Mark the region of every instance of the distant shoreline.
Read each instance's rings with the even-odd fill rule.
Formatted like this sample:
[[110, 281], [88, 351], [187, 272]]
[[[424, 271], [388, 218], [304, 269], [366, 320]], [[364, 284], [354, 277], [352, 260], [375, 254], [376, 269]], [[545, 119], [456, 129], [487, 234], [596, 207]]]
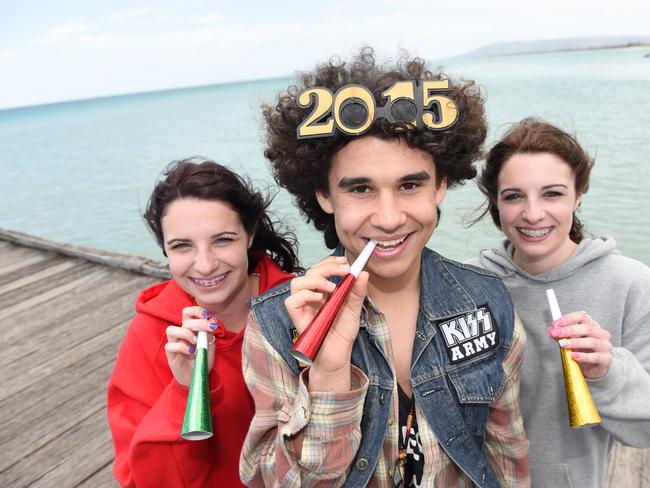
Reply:
[[[627, 44], [611, 45], [606, 45], [589, 47], [585, 47], [563, 48], [520, 52], [486, 55], [486, 57], [512, 56], [536, 54], [541, 54], [563, 52], [586, 51], [606, 50], [615, 49], [635, 49], [650, 48], [650, 43], [625, 43]], [[650, 50], [645, 57], [650, 57]]]

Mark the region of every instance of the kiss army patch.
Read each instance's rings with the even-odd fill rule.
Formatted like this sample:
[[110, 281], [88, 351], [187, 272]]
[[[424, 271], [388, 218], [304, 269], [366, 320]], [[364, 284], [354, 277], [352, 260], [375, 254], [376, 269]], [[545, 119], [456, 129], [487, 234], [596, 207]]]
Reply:
[[444, 339], [446, 351], [451, 364], [463, 362], [486, 353], [496, 348], [499, 344], [498, 327], [487, 305], [480, 307], [475, 311], [458, 315], [438, 324]]

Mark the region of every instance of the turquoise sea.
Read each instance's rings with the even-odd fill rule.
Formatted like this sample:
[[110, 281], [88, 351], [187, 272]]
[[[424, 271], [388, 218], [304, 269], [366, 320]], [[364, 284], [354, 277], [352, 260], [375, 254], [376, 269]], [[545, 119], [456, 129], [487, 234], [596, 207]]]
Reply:
[[[260, 129], [260, 103], [273, 100], [277, 92], [286, 87], [292, 78], [285, 78], [70, 102], [0, 111], [0, 227], [24, 232], [54, 240], [161, 259], [162, 255], [147, 232], [140, 216], [156, 179], [169, 161], [194, 155], [210, 157], [252, 177], [258, 186], [265, 187], [273, 183], [263, 154], [263, 135]], [[582, 202], [582, 219], [591, 233], [614, 235], [622, 252], [650, 265], [650, 58], [644, 56], [649, 49], [634, 48], [614, 50], [580, 51], [481, 58], [457, 58], [440, 63], [448, 74], [478, 80], [486, 96], [490, 127], [489, 142], [502, 133], [510, 122], [534, 115], [577, 131], [579, 138], [597, 158], [590, 191]], [[475, 256], [480, 248], [490, 246], [502, 238], [488, 220], [467, 230], [461, 222], [482, 200], [472, 182], [448, 194], [443, 206], [443, 218], [429, 245], [446, 256], [461, 260]], [[279, 191], [272, 207], [278, 216], [293, 226], [299, 238], [302, 263], [308, 266], [327, 254], [320, 234], [304, 223], [285, 191]]]

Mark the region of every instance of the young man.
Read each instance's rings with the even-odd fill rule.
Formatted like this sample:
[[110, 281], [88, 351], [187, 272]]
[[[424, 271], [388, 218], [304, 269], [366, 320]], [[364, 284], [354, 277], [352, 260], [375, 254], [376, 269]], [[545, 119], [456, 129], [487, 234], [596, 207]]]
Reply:
[[[502, 281], [486, 272], [445, 259], [425, 247], [439, 220], [438, 208], [448, 188], [477, 175], [472, 163], [478, 158], [486, 132], [482, 100], [473, 83], [444, 85], [439, 75], [428, 72], [422, 60], [402, 60], [390, 68], [378, 65], [371, 50], [365, 49], [349, 64], [330, 62], [301, 77], [306, 96], [292, 86], [275, 107], [265, 107], [268, 137], [267, 155], [279, 183], [294, 195], [302, 211], [323, 232], [327, 245], [336, 251], [291, 283], [254, 300], [243, 347], [245, 377], [257, 409], [240, 459], [240, 476], [249, 486], [486, 486], [528, 486], [528, 452], [517, 400], [524, 338]], [[349, 270], [349, 266], [371, 238], [379, 243], [338, 314], [312, 366], [304, 367], [291, 357], [292, 335], [305, 329], [335, 285]], [[319, 113], [321, 102], [334, 106], [331, 118]]]

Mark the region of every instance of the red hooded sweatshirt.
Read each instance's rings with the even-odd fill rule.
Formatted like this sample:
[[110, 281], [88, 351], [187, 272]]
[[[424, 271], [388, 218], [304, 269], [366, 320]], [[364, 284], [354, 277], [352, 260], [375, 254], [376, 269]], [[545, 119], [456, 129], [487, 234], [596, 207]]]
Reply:
[[[241, 350], [244, 330], [238, 333], [228, 332], [217, 340], [214, 366], [209, 376], [212, 419], [214, 434], [211, 438], [201, 441], [188, 441], [181, 438], [180, 433], [188, 393], [188, 389], [176, 382], [169, 368], [164, 348], [166, 342], [166, 327], [171, 324], [180, 326], [182, 308], [196, 305], [192, 297], [182, 290], [173, 279], [144, 289], [136, 301], [137, 315], [130, 325], [120, 349], [108, 387], [107, 412], [115, 450], [114, 476], [124, 486], [151, 487], [243, 487], [239, 479], [238, 468], [240, 451], [254, 413], [254, 405], [243, 379]], [[259, 274], [259, 293], [290, 279], [292, 275], [285, 273], [266, 255], [259, 259], [254, 272]]]

